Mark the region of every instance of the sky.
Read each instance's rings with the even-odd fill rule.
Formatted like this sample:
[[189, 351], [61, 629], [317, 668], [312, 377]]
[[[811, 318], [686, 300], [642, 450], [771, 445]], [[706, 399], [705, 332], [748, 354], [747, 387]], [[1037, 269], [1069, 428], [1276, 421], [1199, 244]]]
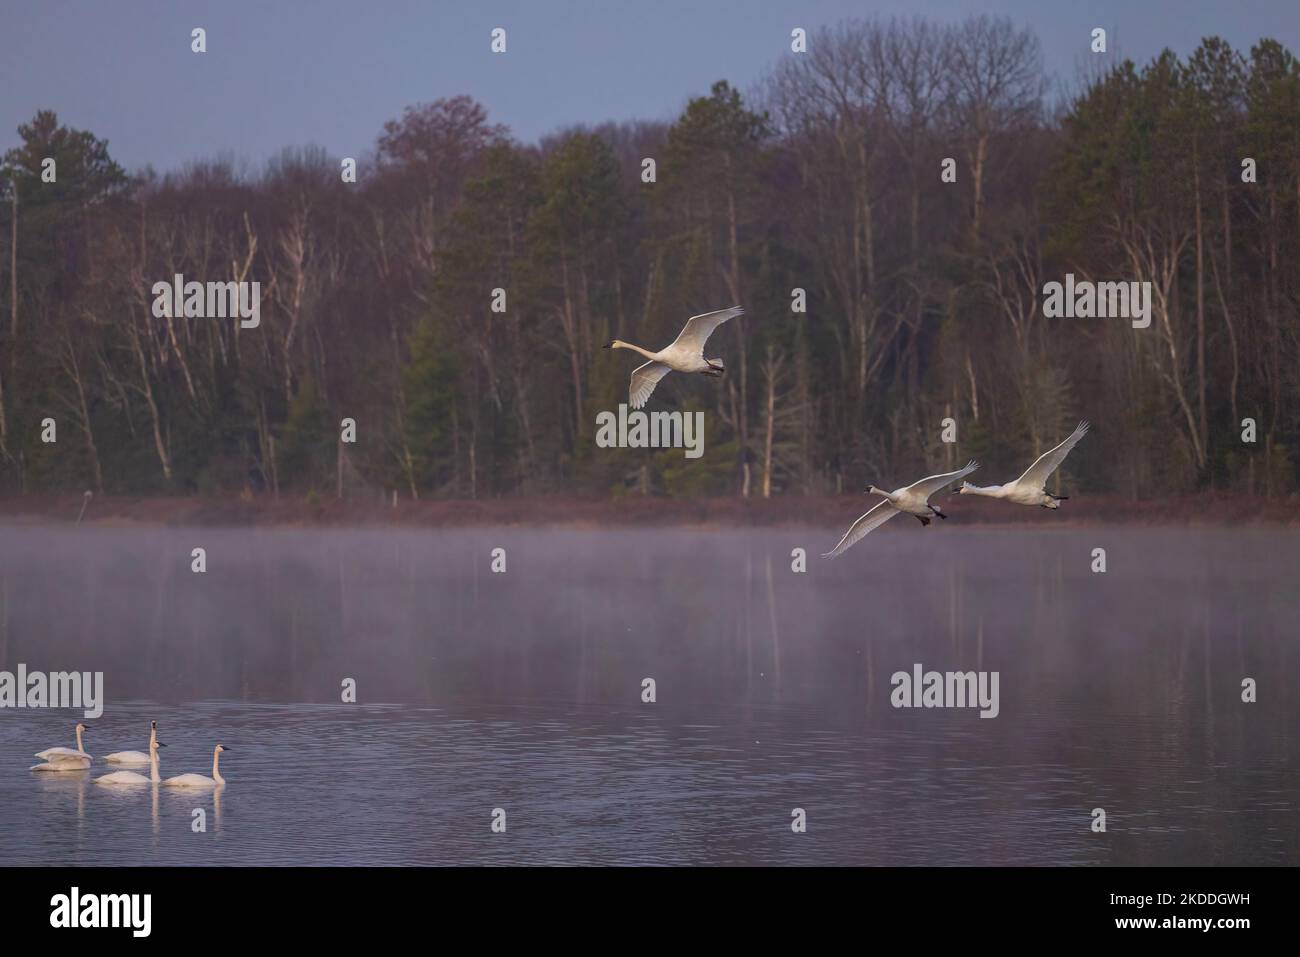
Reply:
[[[56, 110], [62, 122], [108, 140], [111, 155], [130, 171], [148, 164], [165, 173], [190, 161], [224, 156], [258, 166], [287, 147], [319, 146], [336, 156], [362, 157], [371, 150], [384, 121], [398, 117], [406, 106], [458, 94], [470, 94], [526, 143], [567, 125], [629, 119], [670, 120], [719, 78], [747, 90], [789, 52], [792, 28], [814, 29], [850, 17], [919, 13], [943, 22], [982, 12], [1004, 15], [1038, 33], [1049, 72], [1068, 82], [1086, 62], [1091, 28], [1106, 27], [1111, 50], [1143, 63], [1166, 46], [1186, 55], [1204, 35], [1219, 34], [1244, 52], [1261, 36], [1272, 36], [1300, 54], [1300, 0], [877, 0], [520, 0], [516, 2], [400, 0], [0, 0], [0, 153], [18, 143], [16, 127], [43, 108]], [[197, 26], [207, 30], [207, 53], [190, 52], [190, 31]], [[507, 30], [507, 53], [490, 52], [491, 30]]]

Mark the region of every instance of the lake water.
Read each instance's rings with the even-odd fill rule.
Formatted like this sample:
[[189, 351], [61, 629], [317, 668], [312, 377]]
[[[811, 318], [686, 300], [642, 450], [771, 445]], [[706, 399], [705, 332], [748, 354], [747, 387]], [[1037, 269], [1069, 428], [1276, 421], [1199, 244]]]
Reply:
[[[146, 747], [149, 720], [159, 721], [164, 775], [210, 771], [212, 747], [221, 741], [227, 786], [215, 795], [146, 787], [120, 794], [89, 782], [109, 769], [97, 759], [91, 773], [29, 774], [36, 750], [72, 743], [79, 711], [0, 709], [0, 864], [1284, 864], [1299, 860], [1300, 535], [1287, 531], [966, 526], [929, 527], [885, 527], [833, 563], [820, 560], [842, 529], [598, 531], [523, 529], [398, 530], [166, 529], [0, 526], [0, 670], [103, 671], [107, 704], [85, 739], [91, 754]], [[999, 672], [999, 716], [981, 720], [977, 708], [891, 708], [892, 673], [924, 670]], [[808, 572], [791, 571], [793, 548], [808, 550]], [[206, 549], [206, 573], [191, 573], [192, 548]], [[1258, 702], [1240, 700], [1245, 677], [1258, 682]], [[355, 679], [358, 703], [340, 701], [344, 678]], [[1106, 809], [1106, 833], [1091, 831], [1093, 808]], [[1106, 549], [1107, 572], [1092, 573], [1093, 549]], [[805, 809], [807, 833], [791, 831], [793, 808]], [[506, 573], [491, 572], [495, 547], [505, 548]], [[505, 809], [506, 833], [491, 831], [495, 808]], [[654, 678], [656, 701], [642, 702], [643, 679]], [[192, 831], [194, 809], [204, 809], [206, 832]]]

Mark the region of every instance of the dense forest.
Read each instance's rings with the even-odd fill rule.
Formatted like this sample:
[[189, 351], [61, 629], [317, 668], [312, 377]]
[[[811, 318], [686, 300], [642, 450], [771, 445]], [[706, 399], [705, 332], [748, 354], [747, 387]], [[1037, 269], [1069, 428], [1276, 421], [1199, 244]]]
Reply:
[[[347, 183], [343, 157], [293, 148], [255, 172], [219, 158], [167, 174], [123, 171], [102, 139], [37, 112], [0, 168], [0, 493], [92, 490], [110, 494], [459, 498], [516, 495], [794, 495], [857, 491], [869, 481], [898, 484], [974, 456], [987, 465], [981, 479], [1004, 482], [1086, 417], [1095, 431], [1065, 467], [1072, 487], [1141, 497], [1213, 488], [1280, 496], [1296, 489], [1300, 423], [1300, 62], [1268, 38], [1244, 52], [1209, 37], [1191, 54], [1107, 67], [1055, 95], [1035, 36], [1003, 20], [979, 16], [959, 23], [860, 20], [816, 32], [745, 94], [721, 80], [669, 122], [628, 122], [559, 131], [536, 144], [520, 143], [467, 95], [412, 106], [385, 125]], [[633, 356], [600, 348], [613, 336], [656, 349], [672, 340], [687, 316], [736, 303], [747, 309], [709, 342], [728, 370], [723, 378], [669, 375], [649, 407], [706, 412], [706, 454], [595, 447], [595, 414], [626, 401]], [[1080, 280], [1151, 282], [1151, 323], [1044, 316], [1043, 286], [1070, 273]], [[187, 280], [260, 282], [260, 321], [154, 316], [152, 286], [179, 273]], [[344, 418], [356, 421], [356, 443], [339, 440]], [[1255, 441], [1243, 441], [1243, 419], [1255, 420]], [[958, 441], [941, 440], [951, 417]]]

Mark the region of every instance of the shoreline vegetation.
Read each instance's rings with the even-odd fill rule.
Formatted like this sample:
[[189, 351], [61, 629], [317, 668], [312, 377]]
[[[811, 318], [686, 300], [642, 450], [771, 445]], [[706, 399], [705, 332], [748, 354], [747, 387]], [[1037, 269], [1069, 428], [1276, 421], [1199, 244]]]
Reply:
[[[599, 502], [636, 490], [676, 501], [795, 496], [798, 505], [645, 504], [638, 517], [810, 516], [809, 502], [891, 476], [924, 476], [975, 458], [981, 481], [1012, 478], [1084, 418], [1097, 427], [1066, 472], [1066, 486], [1154, 500], [1215, 490], [1281, 496], [1300, 488], [1300, 162], [1300, 59], [1269, 37], [1235, 48], [1218, 36], [1135, 63], [1115, 51], [1091, 53], [1072, 79], [1048, 67], [1036, 34], [1004, 17], [855, 19], [814, 30], [803, 55], [773, 47], [760, 79], [744, 91], [720, 77], [667, 119], [574, 124], [526, 143], [466, 92], [405, 106], [344, 158], [319, 147], [291, 147], [256, 170], [214, 155], [169, 172], [122, 169], [97, 131], [69, 127], [44, 108], [21, 126], [0, 167], [0, 495], [64, 492], [158, 496], [173, 513], [184, 496], [357, 496], [519, 501], [517, 505], [413, 507], [411, 521], [451, 521], [464, 512], [528, 521], [534, 495]], [[671, 375], [646, 405], [703, 417], [708, 430], [700, 458], [596, 443], [606, 417], [628, 402], [633, 361], [610, 340], [666, 346], [689, 317], [736, 304], [746, 309], [708, 340], [724, 376]], [[195, 514], [262, 515], [269, 506], [184, 505]], [[545, 519], [584, 513], [578, 506], [544, 505]], [[591, 504], [591, 521], [633, 520]], [[821, 511], [841, 525], [849, 504]]]
[[[105, 526], [318, 527], [392, 526], [409, 527], [567, 526], [592, 528], [837, 526], [856, 517], [872, 503], [866, 495], [819, 496], [739, 499], [732, 497], [673, 499], [632, 495], [602, 499], [531, 497], [421, 500], [382, 498], [244, 497], [95, 497], [86, 503], [82, 495], [50, 494], [0, 498], [0, 526], [18, 524], [76, 525], [84, 503], [83, 525]], [[1073, 498], [1056, 514], [964, 498], [950, 510], [953, 527], [1008, 525], [1048, 528], [1070, 525], [1201, 526], [1292, 526], [1300, 524], [1300, 496], [1260, 496], [1208, 492], [1143, 501], [1114, 495]]]

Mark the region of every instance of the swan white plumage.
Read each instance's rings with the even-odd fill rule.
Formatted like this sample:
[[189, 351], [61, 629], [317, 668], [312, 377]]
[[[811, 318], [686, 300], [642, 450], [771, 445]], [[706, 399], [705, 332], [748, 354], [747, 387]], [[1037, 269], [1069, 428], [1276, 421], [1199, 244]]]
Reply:
[[61, 747], [50, 748], [36, 754], [35, 757], [47, 763], [32, 766], [31, 771], [60, 771], [83, 770], [89, 767], [92, 756], [85, 752], [82, 739], [83, 733], [91, 727], [79, 722], [75, 727], [77, 745], [76, 749]]
[[708, 338], [717, 327], [731, 318], [741, 315], [745, 312], [740, 305], [690, 317], [676, 339], [669, 345], [656, 353], [618, 339], [613, 340], [603, 348], [612, 349], [628, 349], [639, 353], [650, 360], [632, 371], [629, 389], [629, 399], [633, 410], [642, 408], [661, 379], [671, 371], [703, 374], [716, 377], [724, 373], [724, 362], [718, 358], [710, 359], [703, 357], [703, 348]]
[[1053, 474], [1076, 444], [1086, 435], [1090, 427], [1088, 421], [1081, 421], [1070, 436], [1054, 448], [1044, 453], [1017, 480], [1001, 485], [982, 487], [963, 482], [958, 494], [971, 494], [997, 498], [1028, 506], [1039, 506], [1051, 509], [1059, 509], [1059, 501], [1068, 499], [1068, 496], [1055, 496], [1045, 491], [1046, 480]]
[[78, 759], [66, 758], [56, 762], [46, 762], [31, 766], [29, 770], [36, 772], [67, 772], [88, 770], [92, 764], [90, 758]]
[[226, 784], [225, 779], [219, 774], [219, 758], [220, 754], [232, 749], [218, 743], [214, 750], [211, 778], [195, 773], [188, 773], [167, 779], [162, 783], [166, 786], [208, 788]]
[[152, 737], [150, 743], [150, 776], [148, 777], [133, 771], [118, 771], [107, 774], [95, 779], [96, 784], [117, 786], [122, 785], [158, 784], [161, 780], [159, 774], [158, 749], [166, 746]]
[[157, 742], [156, 721], [151, 721], [151, 728], [149, 744], [150, 752], [130, 751], [115, 752], [105, 756], [104, 762], [118, 764], [150, 764], [153, 745]]
[[823, 554], [823, 558], [832, 559], [840, 555], [870, 532], [898, 514], [907, 513], [917, 517], [923, 525], [929, 525], [933, 515], [946, 519], [947, 515], [928, 502], [929, 497], [950, 483], [969, 474], [978, 468], [977, 462], [971, 461], [963, 468], [953, 472], [931, 476], [890, 493], [871, 485], [866, 493], [883, 496], [884, 500], [858, 518], [831, 552]]

